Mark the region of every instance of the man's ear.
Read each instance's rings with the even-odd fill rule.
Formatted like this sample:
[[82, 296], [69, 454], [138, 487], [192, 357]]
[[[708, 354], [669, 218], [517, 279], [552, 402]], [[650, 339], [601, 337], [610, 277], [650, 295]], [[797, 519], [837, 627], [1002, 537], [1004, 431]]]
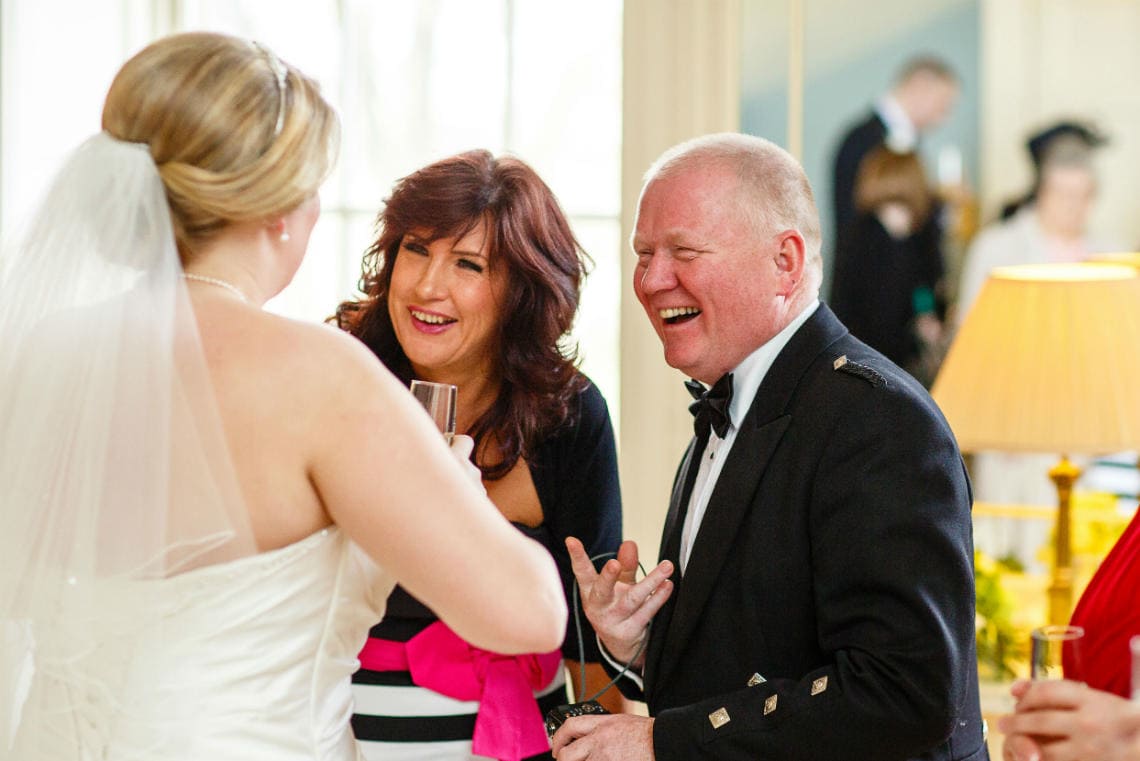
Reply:
[[779, 293], [785, 296], [791, 295], [804, 278], [806, 262], [806, 245], [802, 235], [796, 229], [788, 229], [776, 235], [778, 248], [775, 257], [775, 263], [780, 284]]

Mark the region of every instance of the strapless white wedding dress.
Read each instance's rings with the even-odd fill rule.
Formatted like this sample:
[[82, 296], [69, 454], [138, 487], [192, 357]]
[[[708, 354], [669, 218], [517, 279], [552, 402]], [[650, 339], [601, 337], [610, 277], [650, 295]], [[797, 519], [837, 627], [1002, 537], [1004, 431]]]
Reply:
[[[128, 662], [129, 675], [115, 695], [93, 694], [83, 711], [61, 723], [59, 759], [149, 759], [153, 761], [356, 761], [361, 758], [350, 728], [352, 705], [350, 679], [370, 626], [380, 619], [394, 581], [332, 526], [287, 547], [158, 581], [165, 604], [161, 637], [140, 636], [118, 648], [101, 648], [100, 656], [110, 664]], [[154, 704], [165, 706], [161, 712], [147, 709]]]

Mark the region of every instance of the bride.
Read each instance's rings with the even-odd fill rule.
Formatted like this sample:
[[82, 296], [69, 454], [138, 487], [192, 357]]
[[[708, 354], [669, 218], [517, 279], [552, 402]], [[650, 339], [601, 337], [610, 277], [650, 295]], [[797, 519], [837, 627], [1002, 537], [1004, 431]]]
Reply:
[[319, 212], [317, 193], [335, 153], [338, 121], [314, 82], [261, 46], [215, 33], [162, 38], [128, 61], [115, 78], [105, 103], [102, 130], [68, 159], [20, 242], [0, 263], [0, 759], [349, 760], [359, 758], [349, 726], [355, 656], [396, 581], [432, 607], [459, 635], [478, 646], [505, 653], [552, 651], [563, 639], [566, 609], [550, 555], [511, 527], [480, 492], [465, 436], [452, 453], [403, 387], [357, 341], [334, 329], [291, 321], [260, 309], [295, 276]]

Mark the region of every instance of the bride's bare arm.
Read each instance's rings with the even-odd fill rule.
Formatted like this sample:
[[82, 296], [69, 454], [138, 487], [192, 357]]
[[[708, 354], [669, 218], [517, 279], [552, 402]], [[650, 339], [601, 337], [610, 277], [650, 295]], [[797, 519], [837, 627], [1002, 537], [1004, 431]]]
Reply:
[[524, 537], [505, 520], [451, 454], [442, 437], [405, 388], [361, 345], [345, 335], [320, 371], [330, 380], [310, 471], [313, 482], [330, 516], [355, 542], [464, 638], [477, 646], [503, 653], [540, 652], [556, 649], [564, 637], [567, 606], [552, 558], [539, 544]]

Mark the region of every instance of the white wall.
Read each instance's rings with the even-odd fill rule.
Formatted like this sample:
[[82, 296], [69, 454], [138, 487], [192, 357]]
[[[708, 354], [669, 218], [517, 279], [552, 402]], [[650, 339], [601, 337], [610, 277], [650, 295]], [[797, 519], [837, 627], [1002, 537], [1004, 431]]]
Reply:
[[1030, 163], [1023, 142], [1037, 128], [1067, 116], [1094, 120], [1112, 141], [1099, 154], [1101, 194], [1091, 223], [1094, 236], [1134, 250], [1140, 247], [1140, 89], [1134, 82], [1140, 70], [1140, 3], [1135, 0], [984, 0], [982, 8], [982, 149], [981, 196], [984, 218], [991, 218], [1000, 203], [1024, 190], [1030, 181]]
[[0, 229], [25, 215], [68, 152], [86, 138], [99, 130], [102, 103], [113, 77], [124, 59], [153, 36], [157, 20], [152, 0], [39, 0], [32, 2], [0, 1], [0, 49], [3, 53], [0, 69], [0, 157]]
[[739, 0], [626, 0], [624, 5], [623, 84], [621, 351], [621, 436], [619, 448], [626, 538], [636, 540], [647, 569], [655, 563], [674, 473], [692, 433], [692, 419], [686, 409], [691, 400], [683, 387], [684, 376], [664, 363], [663, 350], [631, 288], [635, 259], [628, 245], [644, 172], [659, 154], [676, 143], [704, 133], [739, 130]]

